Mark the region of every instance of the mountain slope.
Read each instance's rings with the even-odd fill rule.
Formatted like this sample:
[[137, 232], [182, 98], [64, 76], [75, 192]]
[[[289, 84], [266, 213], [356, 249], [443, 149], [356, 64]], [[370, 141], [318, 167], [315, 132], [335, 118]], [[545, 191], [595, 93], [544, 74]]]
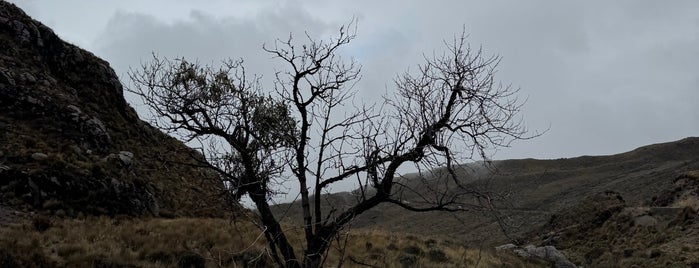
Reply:
[[699, 267], [699, 213], [699, 171], [692, 171], [681, 174], [673, 180], [673, 187], [656, 195], [651, 201], [641, 204], [628, 204], [622, 195], [614, 192], [609, 192], [592, 196], [572, 207], [555, 214], [542, 228], [529, 234], [526, 239], [528, 243], [551, 246], [561, 250], [573, 261], [588, 267]]
[[[679, 141], [645, 146], [626, 153], [606, 156], [585, 156], [565, 159], [547, 160], [530, 159], [494, 161], [488, 169], [479, 163], [466, 164], [460, 171], [460, 178], [468, 187], [508, 194], [509, 205], [499, 212], [511, 217], [507, 229], [509, 238], [500, 231], [500, 225], [487, 213], [458, 213], [436, 212], [413, 213], [391, 204], [382, 205], [361, 215], [353, 224], [353, 228], [367, 228], [425, 235], [433, 235], [462, 241], [476, 245], [492, 245], [507, 242], [544, 225], [554, 213], [571, 208], [589, 196], [607, 191], [615, 191], [623, 196], [628, 204], [639, 204], [649, 202], [656, 196], [673, 187], [673, 179], [683, 172], [699, 169], [699, 138], [687, 138]], [[285, 211], [286, 221], [298, 223], [299, 205], [282, 204], [278, 208], [280, 217]], [[355, 197], [348, 193], [330, 194], [327, 199], [332, 200], [338, 205], [352, 204]], [[405, 175], [403, 183], [416, 185], [436, 181], [428, 175], [423, 181], [418, 174]], [[401, 200], [414, 203], [419, 201], [415, 195], [405, 194]], [[423, 186], [415, 189], [428, 189], [434, 185]]]
[[135, 112], [124, 100], [122, 86], [109, 64], [90, 53], [63, 41], [47, 27], [32, 19], [11, 3], [0, 1], [0, 183], [1, 205], [27, 209], [47, 209], [71, 215], [79, 213], [98, 214], [166, 215], [206, 215], [222, 211], [223, 203], [218, 197], [223, 187], [206, 171], [183, 165], [173, 165], [172, 162], [191, 162], [191, 155], [198, 155], [180, 142], [162, 133], [140, 120]]

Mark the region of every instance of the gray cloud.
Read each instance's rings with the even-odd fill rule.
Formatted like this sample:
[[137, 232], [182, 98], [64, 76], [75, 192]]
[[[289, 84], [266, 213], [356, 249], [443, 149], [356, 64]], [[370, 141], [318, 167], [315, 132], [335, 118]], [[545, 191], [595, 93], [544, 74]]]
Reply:
[[17, 2], [31, 15], [53, 27], [58, 34], [106, 58], [121, 75], [148, 57], [152, 51], [167, 57], [182, 56], [214, 63], [223, 58], [244, 57], [250, 70], [268, 75], [278, 66], [261, 49], [261, 45], [293, 32], [297, 35], [306, 31], [322, 39], [333, 34], [338, 26], [354, 16], [359, 19], [358, 38], [343, 51], [344, 55], [356, 57], [363, 65], [363, 81], [357, 85], [361, 97], [372, 100], [386, 89], [390, 91], [392, 78], [398, 73], [421, 62], [422, 54], [443, 51], [443, 39], [448, 39], [465, 27], [474, 46], [482, 45], [486, 52], [504, 56], [498, 76], [503, 83], [522, 87], [522, 96], [529, 99], [523, 115], [531, 129], [545, 129], [550, 125], [551, 131], [536, 139], [518, 142], [496, 154], [494, 158], [552, 158], [617, 153], [650, 143], [669, 141], [699, 134], [699, 36], [699, 3], [694, 1], [588, 1], [575, 3], [555, 1], [444, 1], [427, 3], [419, 1], [278, 1], [261, 4], [255, 1], [236, 2], [214, 1], [194, 5], [184, 1], [125, 1], [96, 6], [89, 15], [79, 7], [92, 5], [81, 1], [62, 1], [60, 5], [48, 0]]

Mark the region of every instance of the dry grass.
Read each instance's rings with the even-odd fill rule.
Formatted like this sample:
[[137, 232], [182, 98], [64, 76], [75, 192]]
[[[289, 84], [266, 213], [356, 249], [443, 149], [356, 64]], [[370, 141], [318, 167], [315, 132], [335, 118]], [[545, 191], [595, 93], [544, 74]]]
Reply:
[[[89, 217], [81, 219], [51, 219], [50, 227], [42, 232], [29, 222], [0, 229], [0, 267], [41, 267], [50, 266], [91, 267], [95, 266], [110, 267], [172, 267], [187, 263], [204, 264], [208, 267], [272, 267], [271, 262], [267, 254], [265, 240], [259, 228], [251, 223], [232, 222], [224, 219], [205, 219], [189, 218], [167, 219], [144, 219]], [[412, 236], [404, 236], [376, 231], [364, 231], [358, 230], [344, 235], [336, 241], [325, 263], [325, 267], [337, 267], [341, 262], [346, 267], [358, 267], [361, 263], [379, 267], [445, 267], [541, 267], [534, 264], [525, 262], [509, 254], [501, 254], [488, 250], [467, 249], [450, 242]], [[289, 239], [298, 246], [303, 235], [300, 230], [288, 230]], [[344, 255], [338, 254], [344, 250]]]
[[681, 208], [688, 207], [694, 210], [695, 211], [699, 211], [699, 197], [697, 196], [689, 196], [682, 199], [676, 201], [672, 206], [672, 207], [676, 207]]
[[[346, 234], [337, 240], [325, 263], [327, 267], [338, 267], [340, 263], [348, 267], [367, 265], [375, 267], [539, 267], [540, 263], [528, 263], [510, 254], [497, 253], [489, 249], [482, 249], [466, 248], [452, 241], [444, 240], [439, 241], [428, 237], [420, 237], [412, 235], [401, 235], [375, 230], [357, 230]], [[338, 254], [344, 250], [344, 254]]]
[[191, 218], [169, 219], [135, 219], [98, 217], [94, 218], [63, 220], [55, 219], [50, 229], [40, 232], [30, 225], [26, 224], [0, 230], [0, 242], [3, 248], [36, 248], [37, 253], [43, 255], [60, 266], [77, 266], [88, 265], [97, 261], [119, 264], [132, 264], [141, 267], [168, 267], [182, 260], [183, 256], [196, 255], [203, 257], [210, 266], [233, 266], [234, 258], [252, 253], [261, 253], [264, 249], [263, 237], [257, 239], [260, 232], [253, 224], [234, 224], [224, 219], [195, 219]]

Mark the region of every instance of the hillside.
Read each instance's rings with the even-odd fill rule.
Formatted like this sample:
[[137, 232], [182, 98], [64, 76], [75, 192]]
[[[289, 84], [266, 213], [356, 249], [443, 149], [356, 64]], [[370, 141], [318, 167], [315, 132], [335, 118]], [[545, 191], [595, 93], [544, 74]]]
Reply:
[[0, 210], [36, 211], [43, 210], [60, 215], [97, 214], [160, 215], [165, 216], [188, 215], [215, 215], [224, 211], [220, 195], [222, 188], [209, 172], [186, 165], [172, 163], [189, 163], [197, 153], [175, 139], [164, 134], [142, 121], [124, 99], [122, 86], [109, 64], [91, 53], [61, 40], [51, 29], [32, 19], [11, 3], [0, 1], [0, 197]]
[[[569, 209], [590, 196], [608, 191], [615, 191], [624, 197], [626, 204], [637, 205], [651, 202], [653, 197], [673, 188], [673, 179], [685, 172], [699, 169], [699, 138], [688, 138], [678, 141], [645, 146], [629, 152], [606, 156], [585, 156], [565, 159], [547, 160], [530, 159], [495, 161], [487, 168], [478, 163], [466, 164], [460, 171], [461, 180], [469, 187], [509, 194], [509, 204], [499, 211], [510, 218], [507, 228], [509, 238], [500, 231], [500, 227], [488, 213], [457, 213], [435, 212], [416, 213], [406, 211], [395, 205], [385, 204], [362, 215], [353, 223], [353, 228], [377, 229], [394, 232], [428, 235], [458, 240], [473, 245], [494, 245], [508, 242], [543, 226], [553, 214]], [[297, 217], [301, 214], [297, 205], [282, 204], [277, 207], [280, 216], [284, 215], [287, 222], [300, 222]], [[338, 193], [327, 196], [336, 206], [351, 204], [356, 198], [349, 193]], [[423, 180], [416, 174], [405, 175], [404, 183], [413, 184], [434, 181], [431, 177]], [[415, 195], [405, 194], [402, 200], [409, 202], [417, 202]], [[419, 187], [426, 190], [431, 187]]]
[[623, 196], [615, 192], [608, 192], [591, 196], [574, 206], [556, 214], [541, 228], [529, 234], [526, 240], [530, 243], [554, 246], [566, 254], [570, 260], [585, 266], [598, 267], [699, 267], [699, 213], [699, 171], [690, 171], [680, 175], [673, 180], [673, 187], [658, 194], [649, 202], [640, 204], [627, 202]]

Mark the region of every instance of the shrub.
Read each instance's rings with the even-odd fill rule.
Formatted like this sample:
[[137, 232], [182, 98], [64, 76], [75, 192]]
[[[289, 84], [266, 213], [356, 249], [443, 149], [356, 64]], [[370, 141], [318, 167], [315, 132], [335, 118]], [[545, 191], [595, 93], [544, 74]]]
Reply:
[[657, 258], [661, 256], [662, 255], [662, 251], [661, 251], [657, 249], [653, 249], [653, 251], [652, 249], [649, 255], [650, 258]]
[[417, 246], [411, 245], [412, 246], [408, 246], [403, 249], [403, 252], [409, 254], [416, 255], [420, 255], [423, 253], [422, 249]]
[[433, 262], [442, 263], [447, 262], [449, 259], [444, 251], [443, 251], [439, 249], [430, 249], [427, 255], [428, 259]]
[[146, 259], [151, 262], [156, 263], [162, 263], [166, 264], [172, 262], [173, 257], [172, 256], [172, 255], [166, 252], [162, 251], [155, 251], [157, 252], [150, 253], [145, 256], [145, 260]]
[[134, 268], [137, 267], [133, 265], [121, 264], [121, 263], [106, 259], [102, 258], [99, 258], [92, 261], [92, 265], [90, 265], [94, 268]]
[[396, 244], [394, 243], [390, 243], [387, 247], [388, 250], [392, 250], [393, 251], [398, 250], [398, 248]]
[[0, 250], [0, 267], [6, 267], [10, 268], [15, 267], [20, 267], [19, 263], [15, 260], [17, 258], [10, 253], [4, 250]]
[[417, 262], [417, 257], [414, 255], [402, 255], [398, 257], [398, 261], [401, 265], [401, 266], [406, 268], [411, 267], [415, 267], [415, 266]]
[[41, 215], [37, 216], [32, 219], [32, 225], [35, 230], [39, 232], [43, 232], [47, 230], [53, 226], [51, 219], [45, 216]]
[[177, 267], [184, 268], [204, 268], [205, 266], [205, 260], [203, 257], [196, 253], [190, 252], [183, 252], [179, 257], [177, 264]]
[[8, 245], [0, 245], [0, 267], [6, 268], [35, 267], [53, 267], [57, 266], [53, 263], [49, 262], [47, 258], [39, 251], [34, 248], [19, 247], [9, 248], [2, 249]]

